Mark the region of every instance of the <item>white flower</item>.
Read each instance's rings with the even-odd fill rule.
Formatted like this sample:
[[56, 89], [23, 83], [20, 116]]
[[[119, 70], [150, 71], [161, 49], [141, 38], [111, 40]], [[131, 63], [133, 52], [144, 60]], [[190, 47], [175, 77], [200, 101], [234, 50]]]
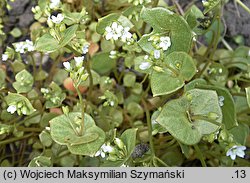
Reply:
[[57, 7], [59, 7], [60, 3], [60, 0], [50, 0], [51, 4], [50, 2], [50, 8], [53, 9]]
[[82, 57], [74, 57], [74, 59], [76, 63], [76, 65], [77, 67], [82, 66], [83, 60], [84, 60], [84, 56], [80, 56]]
[[131, 39], [132, 38], [132, 34], [129, 32], [130, 28], [129, 27], [125, 27], [123, 30], [121, 37], [121, 39], [124, 43], [125, 41], [126, 43], [127, 39]]
[[109, 145], [103, 144], [101, 148], [103, 151], [104, 152], [108, 152], [109, 153], [113, 151], [115, 149], [113, 147]]
[[114, 104], [114, 101], [110, 101], [110, 106], [114, 106], [115, 102]]
[[121, 35], [121, 32], [123, 27], [119, 25], [115, 22], [113, 22], [111, 26], [108, 26], [105, 28], [106, 32], [106, 39], [109, 40], [111, 39], [118, 40], [118, 39]]
[[144, 58], [146, 60], [150, 57], [147, 55], [145, 55]]
[[155, 59], [159, 59], [161, 55], [160, 50], [154, 50], [154, 57]]
[[117, 51], [112, 50], [111, 52], [110, 50], [110, 54], [109, 57], [113, 59], [116, 58]]
[[115, 138], [114, 143], [121, 149], [125, 148], [124, 147], [124, 144], [121, 139], [117, 138]]
[[60, 13], [58, 14], [57, 15], [57, 16], [52, 15], [51, 18], [52, 22], [56, 24], [58, 24], [62, 22], [64, 18], [64, 16]]
[[44, 128], [48, 131], [50, 131], [51, 128], [50, 127], [46, 127]]
[[6, 54], [2, 54], [2, 61], [7, 61], [8, 57], [8, 55]]
[[100, 156], [100, 154], [103, 159], [105, 157], [105, 153], [109, 152], [107, 153], [109, 153], [115, 150], [114, 149], [113, 147], [109, 145], [103, 144], [100, 149], [100, 150], [97, 151], [95, 155], [96, 156]]
[[151, 64], [148, 62], [142, 62], [139, 66], [139, 67], [141, 70], [145, 70], [151, 67]]
[[34, 46], [32, 41], [28, 40], [24, 41], [26, 42], [22, 42], [14, 43], [15, 49], [15, 51], [21, 53], [25, 53], [27, 51], [29, 52], [34, 51]]
[[44, 93], [48, 94], [49, 93], [49, 89], [45, 88], [41, 88], [41, 92]]
[[115, 56], [117, 52], [113, 50], [111, 52], [110, 50], [110, 55], [114, 56], [114, 54]]
[[89, 44], [85, 44], [82, 49], [83, 54], [86, 54], [87, 53], [89, 48]]
[[71, 68], [70, 63], [68, 62], [63, 62], [63, 66], [67, 69], [65, 70], [70, 70]]
[[94, 156], [96, 156], [96, 157], [101, 155], [102, 159], [103, 158], [105, 157], [105, 153], [101, 150], [99, 150], [99, 152], [98, 150]]
[[20, 43], [15, 43], [14, 47], [15, 45], [15, 51], [20, 53], [24, 53], [25, 51], [25, 49], [24, 42], [18, 42]]
[[246, 147], [244, 146], [237, 146], [235, 145], [229, 149], [226, 154], [226, 155], [231, 157], [232, 160], [235, 160], [236, 158], [236, 156], [238, 156], [242, 158], [244, 158], [245, 154], [244, 150], [246, 150]]
[[34, 46], [32, 41], [28, 40], [27, 41], [26, 39], [25, 44], [26, 42], [25, 47], [29, 52], [34, 51]]
[[161, 47], [164, 51], [168, 49], [171, 45], [170, 37], [166, 36], [167, 37], [160, 37], [160, 42], [159, 47]]
[[15, 105], [11, 105], [7, 108], [7, 112], [11, 113], [11, 114], [15, 113], [15, 112], [17, 109]]

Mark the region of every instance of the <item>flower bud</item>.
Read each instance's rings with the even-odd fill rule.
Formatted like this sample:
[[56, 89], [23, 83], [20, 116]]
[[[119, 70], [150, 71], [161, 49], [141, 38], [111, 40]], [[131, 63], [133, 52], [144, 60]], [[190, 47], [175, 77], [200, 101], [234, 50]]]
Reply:
[[114, 143], [121, 149], [125, 148], [124, 147], [124, 143], [122, 142], [123, 141], [118, 138], [115, 138]]

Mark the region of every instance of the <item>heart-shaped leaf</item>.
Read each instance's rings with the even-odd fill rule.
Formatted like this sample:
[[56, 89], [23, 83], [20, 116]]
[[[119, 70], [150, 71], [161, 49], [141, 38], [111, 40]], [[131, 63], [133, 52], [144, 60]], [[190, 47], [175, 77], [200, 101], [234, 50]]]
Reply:
[[105, 138], [105, 134], [103, 130], [96, 126], [94, 120], [87, 114], [85, 114], [84, 119], [84, 128], [85, 130], [83, 135], [79, 135], [76, 130], [80, 128], [79, 122], [81, 122], [80, 117], [81, 119], [81, 113], [79, 112], [73, 112], [66, 115], [61, 115], [57, 117], [52, 119], [50, 122], [51, 132], [51, 136], [53, 140], [62, 145], [67, 145], [67, 146], [69, 150], [72, 154], [85, 155], [94, 155], [99, 149], [104, 142]]
[[184, 96], [178, 99], [173, 100], [167, 103], [163, 108], [160, 114], [156, 120], [159, 124], [166, 128], [168, 132], [172, 135], [178, 140], [184, 144], [191, 145], [198, 143], [203, 135], [210, 134], [214, 132], [219, 129], [219, 127], [222, 122], [222, 113], [220, 107], [218, 103], [218, 97], [215, 91], [207, 90], [194, 89], [186, 92]]
[[193, 36], [190, 28], [186, 21], [180, 16], [164, 8], [158, 7], [157, 8], [153, 8], [151, 9], [147, 8], [143, 8], [141, 12], [141, 18], [147, 23], [153, 27], [153, 32], [149, 34], [147, 34], [143, 36], [142, 37], [139, 42], [138, 42], [142, 49], [147, 52], [150, 53], [155, 50], [155, 49], [152, 44], [153, 43], [147, 40], [154, 34], [159, 34], [163, 36], [168, 35], [171, 39], [171, 44], [170, 48], [164, 53], [168, 54], [175, 51], [180, 51], [189, 52], [192, 42], [192, 38]]

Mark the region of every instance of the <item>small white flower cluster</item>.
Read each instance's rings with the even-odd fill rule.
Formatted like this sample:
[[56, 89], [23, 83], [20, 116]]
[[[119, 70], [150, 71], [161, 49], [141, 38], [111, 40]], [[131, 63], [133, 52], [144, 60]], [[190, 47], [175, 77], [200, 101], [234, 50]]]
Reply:
[[60, 0], [50, 0], [50, 5], [48, 6], [52, 9], [55, 9], [59, 7], [60, 3], [61, 3]]
[[34, 46], [32, 41], [28, 40], [27, 40], [23, 42], [13, 43], [13, 44], [15, 48], [15, 51], [21, 53], [30, 52], [35, 50]]
[[67, 71], [70, 71], [74, 69], [75, 68], [80, 69], [78, 68], [82, 68], [85, 69], [81, 66], [83, 65], [84, 57], [85, 56], [80, 56], [82, 57], [74, 57], [75, 65], [75, 67], [73, 68], [71, 67], [71, 63], [67, 61], [68, 62], [63, 62], [63, 65]]
[[142, 61], [140, 65], [139, 64], [139, 69], [144, 70], [146, 70], [150, 68], [151, 67], [151, 63], [148, 61], [149, 57], [148, 55], [145, 55], [143, 63]]
[[218, 99], [220, 108], [221, 107], [224, 105], [224, 100], [225, 100], [223, 96], [219, 96]]
[[88, 73], [85, 72], [85, 69], [83, 65], [84, 57], [85, 56], [80, 56], [82, 57], [74, 57], [74, 61], [72, 62], [63, 62], [63, 66], [66, 68], [64, 69], [70, 73], [70, 76], [72, 80], [73, 80], [75, 85], [78, 86], [82, 82], [80, 81], [85, 81], [88, 77]]
[[112, 26], [107, 26], [105, 29], [106, 33], [105, 31], [105, 36], [106, 40], [110, 40], [112, 39], [116, 41], [117, 39], [118, 41], [119, 37], [122, 42], [126, 42], [130, 40], [132, 38], [132, 34], [129, 32], [130, 28], [128, 27], [123, 27], [123, 26], [118, 24], [117, 22], [114, 22], [110, 25]]
[[85, 44], [82, 49], [83, 54], [84, 54], [88, 53], [89, 49], [89, 44]]
[[233, 160], [237, 159], [236, 158], [236, 156], [238, 156], [242, 158], [244, 158], [245, 154], [244, 150], [246, 150], [246, 147], [244, 146], [239, 146], [235, 145], [231, 147], [226, 153], [227, 156], [231, 156], [229, 157]]
[[161, 36], [161, 37], [157, 34], [152, 36], [147, 40], [150, 41], [151, 41], [153, 46], [156, 48], [153, 52], [153, 55], [155, 59], [160, 59], [161, 57], [162, 51], [164, 51], [168, 50], [168, 49], [171, 45], [171, 40], [169, 36]]
[[114, 161], [119, 160], [117, 159], [122, 159], [124, 155], [125, 150], [126, 152], [126, 147], [121, 139], [117, 138], [115, 138], [113, 142], [114, 142], [115, 146], [111, 146], [109, 141], [107, 144], [103, 144], [100, 149], [96, 152], [95, 156], [102, 156], [100, 157], [105, 158], [107, 154], [108, 155], [107, 160]]
[[102, 156], [100, 157], [105, 158], [107, 152], [108, 153], [112, 153], [114, 151], [114, 147], [113, 147], [109, 145], [103, 144], [100, 149], [100, 150], [97, 151], [95, 155], [97, 157], [98, 156]]
[[58, 92], [54, 92], [53, 89], [47, 88], [41, 88], [41, 90], [40, 90], [46, 100], [51, 102], [56, 105], [59, 103], [60, 103], [61, 100], [59, 96], [57, 96], [58, 94]]
[[7, 107], [7, 112], [12, 113], [10, 114], [14, 114], [16, 112], [19, 114], [17, 115], [22, 115], [20, 114], [26, 115], [30, 112], [25, 103], [26, 102], [19, 101], [21, 102], [13, 103], [9, 104], [8, 109]]
[[160, 50], [158, 49], [162, 49], [164, 51], [168, 50], [168, 49], [171, 45], [171, 40], [169, 36], [164, 36], [160, 37], [159, 35], [155, 35], [151, 36], [148, 40], [148, 41], [152, 41], [153, 42], [153, 46], [157, 49]]

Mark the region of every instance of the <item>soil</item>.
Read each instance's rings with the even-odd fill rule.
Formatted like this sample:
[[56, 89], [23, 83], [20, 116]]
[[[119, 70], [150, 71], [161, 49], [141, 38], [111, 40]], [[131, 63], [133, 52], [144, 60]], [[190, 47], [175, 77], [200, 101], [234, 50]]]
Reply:
[[[227, 39], [229, 38], [230, 45], [231, 43], [233, 48], [234, 47], [236, 46], [234, 42], [230, 40], [231, 38], [236, 36], [239, 35], [243, 36], [244, 40], [244, 45], [249, 46], [250, 46], [250, 14], [240, 6], [237, 4], [235, 4], [233, 0], [231, 0], [226, 4], [224, 8], [223, 15], [224, 20], [226, 27], [225, 25], [226, 33], [225, 38]], [[181, 6], [184, 10], [194, 1], [180, 0], [176, 0]], [[195, 4], [202, 9], [202, 5], [201, 0], [195, 0]], [[248, 0], [242, 0], [242, 1], [246, 6], [250, 8], [250, 1]], [[167, 0], [166, 2], [172, 3], [172, 0]]]
[[[33, 14], [30, 9], [35, 6], [36, 2], [32, 0], [18, 0], [13, 2], [9, 2], [12, 8], [11, 10], [6, 12], [6, 15], [4, 21], [5, 26], [3, 30], [7, 33], [11, 31], [15, 27], [20, 28], [24, 35], [19, 38], [15, 38], [10, 35], [9, 34], [6, 40], [6, 45], [10, 45], [14, 42], [22, 41], [26, 39], [29, 39], [29, 35], [27, 35], [30, 25], [34, 22]], [[241, 6], [238, 5], [236, 6], [233, 0], [230, 0], [230, 2], [226, 4], [223, 12], [226, 31], [225, 39], [229, 42], [232, 47], [236, 47], [237, 46], [231, 38], [239, 35], [243, 36], [245, 45], [250, 47], [250, 14], [244, 10]], [[197, 6], [202, 8], [201, 0], [195, 0], [191, 1], [183, 0], [174, 0], [179, 3], [183, 10], [187, 9], [189, 7], [190, 3], [194, 2]], [[242, 0], [243, 3], [250, 7], [250, 0]], [[172, 5], [173, 0], [164, 0], [170, 5]], [[4, 51], [0, 49], [1, 52]]]

